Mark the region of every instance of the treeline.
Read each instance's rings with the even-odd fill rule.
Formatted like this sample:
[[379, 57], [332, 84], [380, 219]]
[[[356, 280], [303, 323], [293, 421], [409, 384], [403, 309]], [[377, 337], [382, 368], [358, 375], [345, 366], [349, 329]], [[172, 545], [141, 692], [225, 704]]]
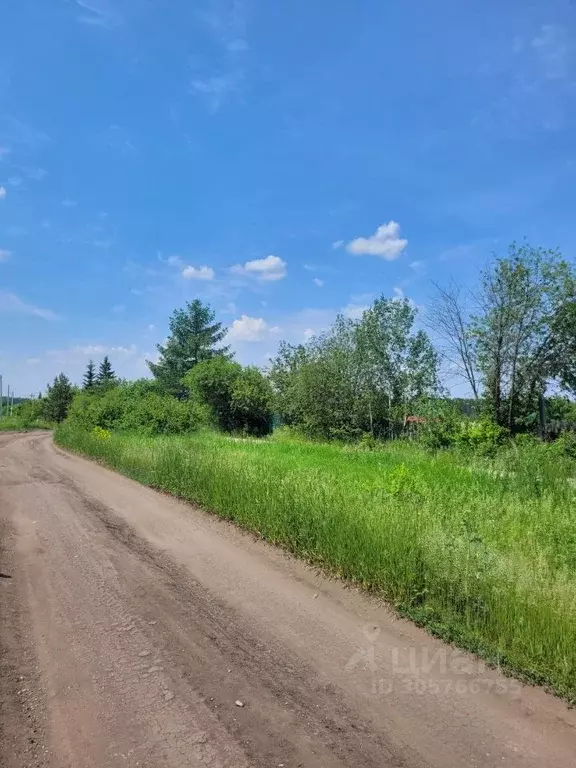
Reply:
[[[573, 397], [576, 393], [576, 271], [558, 252], [513, 243], [505, 257], [496, 258], [481, 273], [478, 285], [468, 291], [452, 283], [436, 287], [422, 326], [417, 328], [417, 310], [408, 299], [377, 298], [358, 320], [340, 315], [330, 329], [300, 345], [283, 342], [266, 372], [238, 364], [224, 342], [227, 332], [210, 307], [196, 299], [171, 315], [168, 341], [158, 347], [158, 360], [148, 362], [153, 378], [132, 382], [118, 380], [107, 357], [97, 366], [90, 360], [81, 390], [75, 389], [63, 373], [55, 379], [42, 400], [19, 406], [56, 423], [67, 417], [81, 426], [163, 433], [186, 432], [207, 424], [225, 431], [260, 436], [270, 432], [274, 423], [286, 424], [312, 438], [354, 440], [366, 436], [375, 440], [407, 434], [417, 435], [435, 447], [477, 441], [495, 443], [519, 432], [537, 432], [545, 405], [551, 419], [576, 419]], [[456, 378], [464, 379], [472, 395], [467, 399], [450, 398], [445, 384], [454, 384]]]
[[271, 432], [274, 410], [274, 396], [270, 380], [256, 367], [243, 367], [233, 360], [229, 347], [219, 345], [228, 331], [216, 319], [213, 310], [196, 299], [174, 313], [170, 319], [170, 335], [165, 345], [158, 345], [158, 361], [148, 363], [154, 378], [129, 381], [118, 379], [107, 356], [97, 367], [92, 360], [88, 363], [81, 388], [75, 388], [65, 374], [60, 374], [47, 389], [46, 397], [39, 401], [31, 401], [29, 408], [46, 419], [58, 423], [67, 418], [71, 423], [87, 429], [97, 427], [109, 430], [137, 431], [149, 434], [178, 434], [209, 426], [226, 431], [261, 436]]
[[353, 439], [365, 434], [381, 437], [394, 436], [402, 426], [416, 403], [438, 397], [441, 390], [439, 375], [439, 356], [426, 332], [415, 329], [416, 311], [407, 299], [398, 300], [380, 297], [357, 321], [340, 315], [329, 331], [299, 346], [281, 343], [279, 352], [268, 373], [276, 394], [278, 411], [283, 421], [302, 430], [311, 437], [330, 439]]

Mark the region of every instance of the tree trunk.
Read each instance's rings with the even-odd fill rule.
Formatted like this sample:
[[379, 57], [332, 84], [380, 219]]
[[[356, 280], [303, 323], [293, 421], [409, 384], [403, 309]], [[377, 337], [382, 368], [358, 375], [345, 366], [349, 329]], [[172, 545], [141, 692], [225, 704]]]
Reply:
[[541, 391], [539, 394], [538, 404], [539, 416], [539, 433], [540, 439], [545, 440], [547, 436], [546, 420], [545, 401], [543, 392]]

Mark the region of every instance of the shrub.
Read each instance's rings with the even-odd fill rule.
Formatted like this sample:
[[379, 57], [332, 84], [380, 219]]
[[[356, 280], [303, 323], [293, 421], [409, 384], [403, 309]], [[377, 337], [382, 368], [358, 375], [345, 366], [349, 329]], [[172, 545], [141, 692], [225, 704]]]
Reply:
[[417, 427], [418, 440], [427, 448], [431, 450], [437, 450], [452, 447], [462, 419], [460, 411], [450, 400], [436, 399], [423, 399], [413, 405], [412, 409], [415, 416], [421, 417], [422, 421]]
[[111, 436], [111, 432], [96, 425], [92, 430], [92, 436], [98, 440], [109, 440]]
[[503, 444], [508, 434], [506, 430], [488, 419], [471, 421], [461, 421], [459, 427], [454, 436], [454, 443], [455, 447], [467, 449], [483, 455], [491, 455], [496, 452], [499, 446]]
[[21, 403], [17, 408], [16, 416], [22, 429], [26, 429], [37, 424], [41, 423], [44, 417], [44, 400], [40, 399], [31, 399]]
[[551, 445], [551, 449], [556, 453], [564, 457], [567, 457], [572, 459], [576, 459], [576, 433], [572, 432], [565, 432], [556, 439]]
[[184, 377], [183, 383], [189, 389], [191, 401], [209, 409], [214, 425], [226, 432], [238, 432], [258, 436], [269, 434], [272, 427], [272, 411], [273, 393], [269, 382], [256, 367], [243, 368], [240, 364], [220, 356], [212, 359], [199, 363]]
[[462, 418], [460, 411], [451, 401], [443, 400], [433, 400], [419, 403], [415, 410], [424, 420], [422, 424], [418, 426], [418, 436], [423, 445], [429, 449], [436, 450], [447, 448], [454, 448], [471, 451], [484, 455], [493, 455], [504, 442], [508, 436], [508, 432], [487, 417], [473, 420]]
[[272, 426], [272, 408], [273, 394], [269, 382], [256, 367], [249, 367], [244, 369], [234, 382], [231, 399], [231, 407], [234, 420], [244, 432], [259, 436], [269, 434]]
[[69, 422], [89, 431], [96, 427], [105, 430], [133, 431], [145, 434], [178, 434], [193, 431], [206, 423], [206, 413], [196, 404], [177, 400], [169, 395], [161, 395], [140, 381], [132, 384], [122, 383], [112, 388], [79, 393], [73, 400], [69, 413]]

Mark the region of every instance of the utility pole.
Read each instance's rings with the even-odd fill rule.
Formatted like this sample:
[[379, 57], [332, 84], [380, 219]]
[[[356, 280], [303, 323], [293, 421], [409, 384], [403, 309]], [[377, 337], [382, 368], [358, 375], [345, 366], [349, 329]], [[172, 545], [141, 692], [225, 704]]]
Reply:
[[2, 375], [0, 375], [0, 419], [2, 418], [3, 414], [3, 404], [2, 385]]

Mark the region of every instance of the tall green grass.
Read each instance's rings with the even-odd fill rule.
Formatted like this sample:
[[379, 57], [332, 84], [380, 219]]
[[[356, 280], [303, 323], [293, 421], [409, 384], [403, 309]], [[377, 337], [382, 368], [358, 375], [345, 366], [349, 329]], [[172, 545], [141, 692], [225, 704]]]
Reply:
[[126, 434], [113, 434], [106, 440], [63, 424], [55, 431], [58, 444], [101, 460], [137, 480], [198, 503], [302, 557], [385, 597], [399, 610], [436, 633], [534, 681], [547, 684], [569, 700], [576, 700], [576, 489], [571, 481], [575, 463], [529, 447], [520, 451], [513, 449], [495, 460], [465, 459], [447, 453], [432, 455], [411, 444], [395, 442], [374, 453], [340, 446], [276, 440], [243, 440], [212, 434], [148, 438]]
[[53, 424], [42, 419], [40, 419], [33, 421], [26, 420], [17, 415], [11, 416], [3, 416], [0, 420], [0, 431], [28, 431], [36, 429], [52, 429], [54, 425]]

